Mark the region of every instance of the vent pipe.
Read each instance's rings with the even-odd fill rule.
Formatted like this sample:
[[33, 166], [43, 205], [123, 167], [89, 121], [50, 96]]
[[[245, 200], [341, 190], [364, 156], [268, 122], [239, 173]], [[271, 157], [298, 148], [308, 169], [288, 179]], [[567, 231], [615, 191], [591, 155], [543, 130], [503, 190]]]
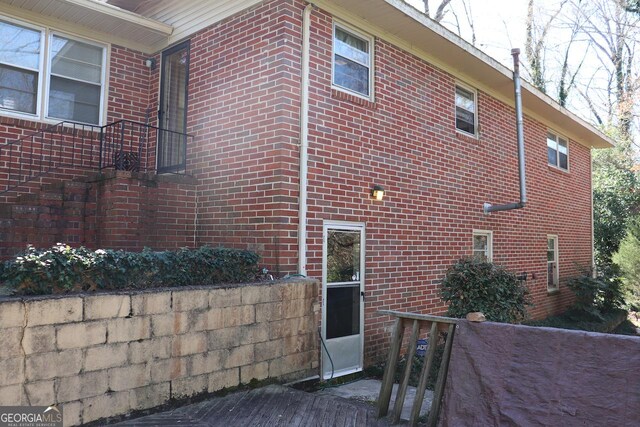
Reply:
[[519, 70], [519, 59], [520, 49], [516, 48], [511, 51], [514, 63], [514, 71], [513, 75], [515, 96], [515, 103], [518, 152], [520, 201], [518, 202], [495, 206], [489, 203], [484, 204], [483, 209], [485, 214], [490, 214], [491, 212], [511, 210], [524, 208], [527, 202], [525, 170], [525, 152], [524, 147], [523, 122], [521, 92], [521, 86]]

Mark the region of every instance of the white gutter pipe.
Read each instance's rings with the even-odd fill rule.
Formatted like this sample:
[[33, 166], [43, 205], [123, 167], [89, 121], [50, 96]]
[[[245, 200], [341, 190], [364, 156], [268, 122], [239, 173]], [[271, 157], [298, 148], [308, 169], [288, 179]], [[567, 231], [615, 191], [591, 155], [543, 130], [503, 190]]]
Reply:
[[520, 201], [503, 205], [498, 205], [494, 206], [487, 202], [483, 206], [484, 213], [487, 214], [497, 211], [503, 211], [524, 208], [527, 202], [525, 167], [525, 155], [523, 129], [522, 100], [521, 95], [521, 86], [519, 70], [519, 59], [520, 49], [514, 48], [511, 52], [514, 63], [514, 73], [513, 73], [517, 127], [518, 159], [519, 169]]
[[306, 266], [307, 262], [306, 252], [307, 236], [307, 213], [308, 155], [309, 107], [309, 99], [310, 25], [310, 18], [313, 5], [308, 3], [303, 12], [301, 75], [301, 105], [300, 128], [300, 162], [299, 185], [299, 217], [298, 240], [298, 274], [306, 276], [307, 272]]

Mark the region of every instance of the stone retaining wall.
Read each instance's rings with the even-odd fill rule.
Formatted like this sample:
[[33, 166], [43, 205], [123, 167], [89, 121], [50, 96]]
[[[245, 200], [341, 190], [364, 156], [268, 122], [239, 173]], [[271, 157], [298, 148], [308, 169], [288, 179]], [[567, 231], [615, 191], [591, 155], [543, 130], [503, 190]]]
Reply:
[[276, 378], [286, 380], [317, 374], [318, 365], [318, 340], [316, 331], [319, 313], [317, 282], [310, 279], [252, 285], [239, 285], [223, 288], [164, 289], [152, 292], [79, 295], [59, 297], [20, 299], [10, 298], [0, 299], [0, 406], [61, 404], [64, 410], [65, 425], [75, 425], [160, 405], [174, 398], [181, 398], [247, 383], [254, 379]]

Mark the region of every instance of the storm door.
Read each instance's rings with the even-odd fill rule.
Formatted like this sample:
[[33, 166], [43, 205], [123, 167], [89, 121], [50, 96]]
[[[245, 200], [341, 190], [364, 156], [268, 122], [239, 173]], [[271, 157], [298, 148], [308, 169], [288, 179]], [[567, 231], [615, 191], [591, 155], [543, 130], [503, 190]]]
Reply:
[[323, 302], [322, 335], [325, 345], [322, 349], [322, 370], [324, 379], [333, 378], [362, 370], [363, 361], [364, 285], [364, 266], [365, 230], [363, 224], [353, 223], [325, 223], [323, 230], [323, 289], [322, 296]]
[[162, 52], [162, 64], [160, 93], [159, 126], [162, 130], [158, 131], [158, 152], [157, 167], [159, 173], [168, 172], [179, 172], [184, 171], [186, 164], [186, 136], [187, 110], [189, 63], [189, 40]]

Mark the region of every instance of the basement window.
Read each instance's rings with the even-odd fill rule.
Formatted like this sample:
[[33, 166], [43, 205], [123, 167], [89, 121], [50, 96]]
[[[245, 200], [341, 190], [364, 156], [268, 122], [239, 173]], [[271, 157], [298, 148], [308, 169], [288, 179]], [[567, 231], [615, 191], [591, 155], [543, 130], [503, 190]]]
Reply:
[[468, 88], [457, 85], [455, 90], [456, 120], [456, 129], [464, 133], [476, 136], [477, 122], [477, 100], [476, 92]]
[[373, 61], [372, 55], [373, 39], [370, 37], [338, 24], [334, 24], [333, 49], [333, 85], [337, 88], [368, 99], [372, 99], [372, 77], [373, 69], [372, 65]]
[[492, 262], [493, 255], [493, 251], [492, 232], [483, 230], [475, 230], [473, 233], [473, 243], [472, 256], [474, 260], [481, 262]]
[[568, 144], [567, 139], [549, 131], [547, 135], [548, 164], [563, 170], [568, 170]]
[[[3, 40], [3, 47], [0, 51], [0, 114], [20, 118], [36, 120], [51, 119], [56, 121], [67, 120], [83, 123], [98, 125], [102, 122], [105, 79], [106, 46], [56, 33], [49, 29], [2, 17], [0, 21], [0, 40]], [[44, 41], [48, 39], [47, 48]]]
[[558, 263], [559, 259], [558, 252], [558, 237], [552, 235], [547, 237], [547, 291], [557, 291], [559, 286], [559, 276]]

